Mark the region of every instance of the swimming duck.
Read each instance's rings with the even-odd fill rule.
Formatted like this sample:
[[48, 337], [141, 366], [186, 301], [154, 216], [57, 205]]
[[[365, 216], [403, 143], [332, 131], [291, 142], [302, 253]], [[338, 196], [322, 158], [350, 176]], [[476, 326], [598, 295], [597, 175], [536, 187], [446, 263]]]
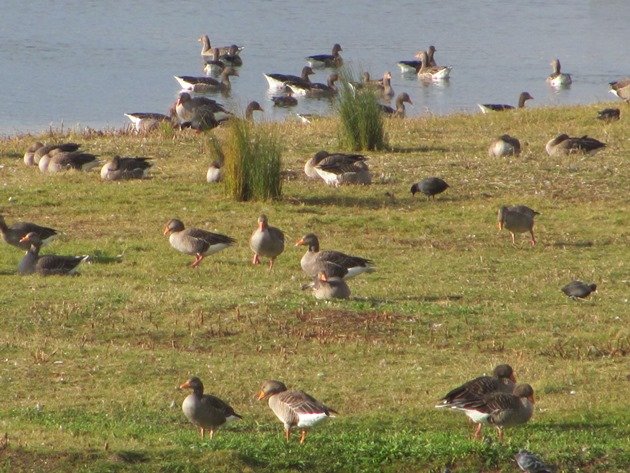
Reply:
[[305, 85], [307, 86], [311, 84], [310, 78], [309, 76], [315, 74], [311, 66], [304, 66], [301, 73], [301, 76], [287, 74], [273, 73], [267, 73], [263, 74], [267, 81], [269, 89], [284, 89], [289, 82], [297, 85]]
[[488, 152], [489, 156], [493, 157], [514, 156], [518, 156], [521, 151], [521, 146], [519, 140], [507, 134], [504, 134], [492, 142], [489, 148]]
[[289, 82], [287, 84], [294, 94], [308, 97], [319, 98], [331, 97], [337, 93], [337, 89], [335, 85], [339, 78], [338, 73], [332, 73], [329, 77], [326, 84], [320, 83], [300, 84]]
[[426, 51], [420, 51], [416, 57], [421, 61], [422, 65], [418, 70], [417, 74], [420, 79], [441, 80], [445, 80], [449, 78], [452, 67], [450, 66], [430, 66], [429, 63], [428, 55]]
[[342, 58], [339, 53], [343, 50], [339, 44], [334, 44], [332, 50], [332, 54], [326, 54], [312, 55], [307, 57], [306, 59], [310, 66], [316, 68], [321, 68], [325, 67], [332, 68], [336, 68], [340, 67], [343, 63]]
[[330, 153], [323, 150], [315, 154], [305, 165], [305, 173], [310, 176], [313, 171], [327, 184], [337, 187], [342, 184], [371, 184], [371, 174], [366, 163], [366, 157], [358, 154]]
[[405, 107], [405, 103], [413, 104], [408, 94], [406, 92], [398, 95], [396, 99], [396, 107], [395, 109], [387, 105], [379, 104], [381, 111], [387, 115], [392, 116], [390, 117], [404, 118], [406, 113]]
[[39, 161], [38, 166], [41, 172], [55, 173], [61, 171], [73, 169], [81, 171], [87, 171], [100, 164], [96, 155], [79, 151], [67, 152], [59, 148], [55, 148], [45, 155]]
[[[511, 110], [515, 109], [515, 107], [511, 105], [503, 104], [477, 104], [483, 113]], [[517, 108], [524, 108], [526, 101], [534, 98], [527, 92], [522, 92], [519, 97]]]
[[566, 87], [572, 83], [572, 79], [570, 74], [560, 72], [561, 67], [559, 59], [555, 58], [550, 64], [552, 67], [553, 73], [546, 78], [547, 83], [553, 87]]
[[611, 82], [609, 84], [611, 88], [609, 91], [619, 98], [627, 102], [630, 102], [630, 77], [622, 80]]
[[302, 391], [288, 391], [286, 385], [280, 381], [272, 380], [267, 380], [263, 384], [257, 396], [259, 400], [268, 399], [269, 406], [274, 413], [284, 426], [284, 435], [287, 442], [290, 437], [291, 430], [297, 428], [301, 430], [300, 444], [304, 443], [308, 429], [329, 417], [334, 417], [337, 412], [318, 401], [308, 394]]
[[546, 145], [545, 148], [549, 156], [557, 156], [578, 153], [589, 154], [593, 154], [606, 146], [606, 144], [596, 139], [588, 137], [587, 135], [580, 137], [570, 137], [566, 134], [561, 134], [550, 140]]
[[592, 292], [596, 292], [597, 288], [597, 284], [587, 284], [582, 282], [578, 280], [574, 280], [562, 288], [562, 292], [572, 299], [581, 298], [587, 298]]
[[520, 205], [510, 207], [506, 206], [499, 207], [498, 216], [498, 222], [499, 230], [506, 229], [510, 232], [513, 244], [515, 244], [515, 233], [522, 233], [529, 232], [531, 236], [531, 243], [533, 247], [536, 244], [536, 240], [533, 232], [534, 220], [535, 215], [539, 215], [539, 213], [529, 207]]
[[152, 165], [148, 158], [142, 157], [133, 157], [125, 156], [123, 157], [116, 155], [111, 160], [102, 167], [100, 175], [103, 180], [116, 180], [139, 179], [146, 177], [148, 171]]
[[302, 286], [302, 289], [311, 289], [315, 298], [319, 300], [344, 299], [348, 299], [351, 294], [349, 287], [342, 277], [338, 276], [328, 276], [325, 271], [320, 271], [317, 276], [311, 283]]
[[412, 195], [418, 192], [422, 192], [424, 194], [429, 198], [435, 199], [435, 195], [439, 194], [445, 191], [450, 186], [443, 179], [436, 177], [428, 177], [421, 181], [412, 185], [411, 190]]
[[[349, 278], [356, 276], [363, 273], [369, 273], [375, 271], [372, 260], [355, 256], [351, 256], [341, 252], [332, 250], [320, 251], [319, 241], [317, 236], [312, 233], [308, 233], [296, 242], [295, 246], [307, 246], [308, 250], [303, 256], [300, 263], [303, 271], [311, 278], [316, 278], [320, 272], [324, 272], [328, 277], [335, 276]], [[341, 268], [339, 271], [335, 267]]]
[[272, 269], [276, 258], [284, 251], [284, 246], [285, 240], [284, 233], [279, 229], [268, 224], [268, 219], [265, 214], [261, 214], [258, 219], [258, 228], [255, 230], [250, 239], [250, 247], [254, 253], [252, 264], [260, 264], [260, 256], [269, 257], [269, 269]]
[[124, 114], [132, 123], [134, 130], [138, 133], [151, 131], [158, 128], [161, 123], [170, 122], [171, 118], [167, 115], [159, 113], [147, 112], [137, 112], [133, 113], [126, 113]]
[[28, 222], [17, 222], [10, 226], [7, 225], [3, 215], [0, 213], [0, 232], [5, 242], [20, 249], [27, 250], [31, 247], [31, 242], [26, 240], [22, 241], [25, 236], [30, 233], [35, 233], [39, 238], [41, 245], [45, 245], [51, 242], [56, 237], [58, 232], [53, 228], [42, 226]]
[[234, 46], [236, 49], [237, 54], [244, 49], [244, 46], [239, 46], [235, 45], [225, 46], [217, 48], [212, 48], [208, 35], [201, 35], [198, 40], [202, 45], [201, 55], [205, 57], [209, 57], [214, 56], [214, 49], [218, 49], [220, 55], [224, 55], [232, 53]]
[[183, 222], [177, 219], [171, 219], [166, 225], [164, 229], [164, 235], [169, 236], [169, 241], [172, 247], [178, 251], [190, 255], [195, 255], [195, 259], [191, 265], [195, 269], [206, 256], [216, 253], [234, 244], [235, 240], [231, 237], [196, 228], [185, 228]]
[[18, 274], [24, 275], [36, 273], [44, 276], [53, 275], [71, 275], [76, 273], [79, 264], [89, 259], [88, 255], [80, 256], [70, 256], [48, 255], [40, 256], [39, 253], [43, 242], [39, 235], [34, 232], [30, 232], [20, 239], [20, 243], [25, 243], [30, 245], [27, 252], [18, 265]]
[[179, 83], [183, 90], [196, 93], [228, 92], [231, 89], [230, 76], [239, 76], [238, 72], [233, 67], [226, 67], [217, 79], [205, 76], [174, 76]]

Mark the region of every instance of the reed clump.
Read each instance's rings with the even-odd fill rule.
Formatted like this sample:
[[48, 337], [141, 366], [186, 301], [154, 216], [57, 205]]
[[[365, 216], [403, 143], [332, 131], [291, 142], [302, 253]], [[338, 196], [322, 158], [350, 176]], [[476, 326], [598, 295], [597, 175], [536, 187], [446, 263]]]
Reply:
[[340, 142], [343, 147], [356, 151], [367, 150], [371, 151], [384, 149], [386, 145], [382, 113], [377, 98], [376, 91], [369, 88], [357, 88], [344, 79], [340, 88], [337, 105], [340, 121]]

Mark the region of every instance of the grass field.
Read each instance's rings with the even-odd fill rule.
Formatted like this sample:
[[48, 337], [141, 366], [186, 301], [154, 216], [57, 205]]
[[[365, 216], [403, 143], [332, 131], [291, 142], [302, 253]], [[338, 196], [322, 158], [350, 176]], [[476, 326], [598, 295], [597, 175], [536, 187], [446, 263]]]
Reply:
[[[3, 138], [0, 142], [0, 210], [9, 224], [21, 219], [55, 227], [64, 233], [42, 253], [93, 255], [93, 264], [82, 265], [80, 277], [16, 276], [20, 250], [0, 244], [0, 436], [7, 432], [8, 442], [0, 441], [0, 471], [336, 472], [440, 472], [446, 465], [454, 472], [517, 472], [513, 456], [522, 447], [535, 452], [562, 472], [624, 472], [630, 470], [630, 309], [630, 171], [630, 108], [622, 107], [622, 120], [607, 125], [595, 119], [596, 111], [610, 104], [564, 108], [531, 109], [492, 115], [461, 115], [385, 121], [389, 149], [368, 154], [375, 181], [371, 186], [331, 188], [304, 178], [302, 164], [319, 149], [338, 150], [338, 122], [327, 118], [307, 126], [290, 123], [261, 124], [283, 137], [284, 196], [280, 201], [236, 203], [225, 197], [221, 186], [204, 182], [212, 145], [207, 134], [163, 130], [147, 135], [93, 131]], [[509, 430], [502, 445], [492, 428], [486, 428], [484, 442], [471, 439], [472, 427], [463, 415], [433, 409], [437, 399], [462, 382], [491, 370], [499, 362], [513, 365], [518, 380], [532, 384], [537, 399], [535, 415], [527, 425]], [[73, 140], [105, 160], [118, 153], [153, 157], [152, 179], [126, 182], [101, 182], [97, 172], [46, 175], [21, 163], [24, 150], [37, 138], [49, 142]], [[290, 245], [307, 232], [316, 232], [323, 247], [374, 259], [378, 270], [349, 281], [354, 296], [348, 301], [320, 303], [299, 288], [306, 279], [298, 263], [305, 248]], [[263, 380], [271, 378], [309, 392], [341, 414], [312, 430], [305, 445], [284, 442], [281, 423], [254, 396]], [[204, 441], [179, 408], [186, 394], [175, 389], [192, 374], [201, 377], [208, 391], [230, 402], [243, 417]], [[165, 223], [176, 216], [187, 225], [224, 233], [238, 240], [235, 246], [205, 259], [197, 270], [188, 267], [194, 258], [174, 251], [161, 233]], [[288, 245], [272, 270], [252, 264], [248, 241], [261, 211], [287, 234]], [[498, 232], [495, 213], [502, 204], [525, 204], [539, 211], [535, 228], [538, 244], [532, 248], [523, 234], [513, 246], [508, 232]], [[547, 157], [543, 145], [559, 132], [597, 138], [609, 145], [595, 156]], [[519, 138], [525, 149], [519, 158], [499, 159], [486, 156], [491, 139], [506, 132]], [[431, 175], [443, 177], [452, 187], [433, 201], [408, 192], [412, 183]], [[559, 289], [574, 278], [598, 284], [598, 292], [587, 301], [568, 300]]]

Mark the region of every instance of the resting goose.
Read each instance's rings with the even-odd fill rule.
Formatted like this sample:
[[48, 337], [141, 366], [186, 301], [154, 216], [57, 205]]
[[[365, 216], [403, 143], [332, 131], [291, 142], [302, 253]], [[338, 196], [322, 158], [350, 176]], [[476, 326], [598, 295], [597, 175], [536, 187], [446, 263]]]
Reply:
[[311, 289], [315, 298], [319, 300], [344, 299], [349, 299], [351, 292], [347, 284], [341, 276], [327, 276], [326, 271], [321, 271], [312, 282], [303, 286], [302, 289]]
[[392, 117], [403, 118], [406, 116], [405, 103], [413, 104], [408, 94], [406, 92], [398, 95], [396, 99], [396, 107], [395, 109], [387, 105], [379, 104], [380, 109], [383, 113]]
[[301, 73], [301, 76], [287, 74], [273, 73], [267, 73], [263, 74], [267, 81], [269, 89], [284, 89], [289, 82], [298, 85], [310, 85], [311, 83], [309, 76], [315, 74], [311, 66], [304, 66]]
[[555, 58], [550, 64], [553, 70], [552, 74], [548, 76], [546, 80], [548, 84], [552, 86], [557, 88], [562, 87], [566, 87], [572, 83], [572, 79], [570, 74], [564, 73], [561, 72], [561, 67], [559, 59]]
[[581, 298], [586, 298], [592, 293], [597, 291], [597, 284], [587, 284], [583, 282], [578, 280], [574, 280], [565, 286], [561, 289], [564, 294], [573, 299]]
[[302, 270], [311, 278], [316, 278], [322, 272], [329, 277], [335, 276], [345, 278], [350, 278], [363, 273], [369, 273], [375, 271], [372, 260], [355, 256], [351, 256], [341, 252], [332, 250], [320, 251], [319, 241], [317, 236], [313, 233], [309, 233], [296, 242], [295, 246], [307, 246], [308, 250], [302, 257], [300, 262]]
[[549, 156], [557, 156], [571, 154], [593, 154], [606, 146], [606, 144], [598, 140], [585, 135], [581, 137], [570, 137], [566, 134], [560, 134], [551, 140], [546, 144], [545, 148]]
[[316, 68], [336, 68], [340, 67], [343, 63], [342, 58], [339, 53], [343, 50], [339, 44], [334, 44], [332, 50], [332, 54], [326, 54], [312, 55], [307, 57], [306, 59], [310, 66]]
[[148, 158], [140, 157], [133, 157], [125, 156], [123, 157], [116, 155], [111, 160], [102, 167], [100, 175], [103, 180], [116, 180], [139, 179], [146, 177], [148, 171], [152, 165]]
[[[515, 107], [511, 105], [503, 104], [477, 104], [483, 113], [511, 110], [515, 109]], [[517, 108], [524, 108], [526, 101], [534, 98], [527, 92], [522, 92], [519, 97]]]
[[235, 240], [231, 237], [196, 228], [185, 228], [183, 223], [177, 219], [171, 219], [166, 225], [164, 229], [164, 235], [169, 236], [169, 241], [172, 247], [178, 251], [190, 255], [195, 255], [195, 259], [191, 265], [195, 269], [206, 256], [216, 253], [234, 244]]
[[41, 226], [30, 222], [19, 222], [9, 226], [5, 222], [4, 216], [0, 214], [0, 231], [5, 242], [20, 249], [27, 250], [31, 247], [31, 242], [26, 240], [22, 241], [25, 236], [30, 233], [34, 233], [38, 236], [42, 246], [48, 244], [56, 237], [58, 232], [53, 228]]
[[252, 264], [260, 264], [260, 257], [269, 257], [269, 269], [272, 269], [276, 258], [284, 251], [285, 240], [284, 233], [279, 229], [268, 224], [268, 219], [266, 215], [261, 214], [258, 219], [258, 227], [253, 233], [250, 239], [250, 247], [254, 253]]
[[201, 436], [203, 440], [206, 431], [210, 431], [210, 438], [212, 439], [215, 431], [220, 427], [227, 422], [242, 418], [229, 404], [215, 396], [204, 393], [204, 385], [198, 377], [192, 377], [184, 383], [180, 385], [180, 389], [192, 389], [193, 392], [186, 397], [182, 404], [182, 410], [188, 420], [200, 429]]
[[68, 152], [64, 151], [59, 148], [55, 148], [45, 155], [39, 161], [38, 166], [41, 172], [54, 173], [72, 169], [82, 171], [87, 171], [99, 165], [99, 162], [96, 155], [79, 151]]
[[232, 48], [236, 47], [236, 52], [239, 53], [245, 48], [242, 46], [233, 45], [215, 48], [211, 46], [211, 44], [208, 35], [201, 35], [198, 40], [202, 45], [201, 55], [204, 57], [210, 57], [214, 55], [214, 49], [218, 49], [220, 55], [230, 54]]
[[366, 163], [366, 157], [358, 154], [330, 153], [323, 150], [316, 153], [305, 165], [305, 173], [311, 178], [313, 171], [327, 184], [337, 187], [342, 184], [371, 184], [371, 175], [368, 167]]
[[190, 93], [185, 92], [179, 95], [175, 106], [176, 114], [180, 124], [190, 124], [191, 127], [197, 130], [202, 130], [216, 127], [220, 120], [232, 115], [231, 112], [227, 111], [220, 103], [206, 97], [191, 97]]
[[284, 426], [284, 434], [286, 441], [289, 441], [291, 430], [297, 428], [301, 430], [300, 444], [304, 443], [308, 429], [320, 422], [329, 417], [334, 417], [337, 412], [318, 401], [308, 394], [302, 391], [288, 391], [284, 383], [274, 380], [267, 380], [263, 384], [257, 396], [258, 400], [268, 399], [268, 404], [271, 409]]
[[529, 232], [531, 236], [531, 243], [533, 247], [536, 243], [536, 241], [533, 230], [534, 222], [534, 217], [540, 213], [526, 206], [520, 205], [510, 207], [506, 206], [499, 207], [498, 216], [498, 222], [499, 230], [506, 229], [510, 232], [512, 239], [512, 243], [515, 244], [515, 233], [524, 233]]
[[146, 132], [156, 129], [160, 126], [161, 123], [168, 122], [170, 123], [171, 117], [165, 114], [149, 112], [136, 112], [134, 113], [126, 113], [124, 114], [132, 123], [134, 129], [137, 133]]
[[40, 142], [37, 142], [30, 146], [25, 153], [23, 160], [26, 165], [33, 166], [38, 164], [42, 157], [47, 155], [51, 151], [55, 149], [59, 149], [63, 151], [72, 152], [77, 151], [81, 145], [74, 143], [64, 143], [48, 145], [45, 145]]
[[630, 102], [630, 77], [622, 80], [611, 82], [609, 83], [610, 87], [610, 92], [619, 98], [627, 102]]
[[427, 198], [431, 198], [435, 199], [435, 195], [439, 194], [445, 191], [450, 186], [443, 179], [436, 177], [428, 177], [419, 182], [412, 185], [411, 190], [412, 195], [414, 195], [418, 192], [421, 192], [427, 196]]
[[445, 80], [449, 78], [452, 67], [450, 66], [433, 66], [429, 65], [428, 55], [426, 51], [420, 51], [416, 57], [420, 60], [422, 64], [418, 70], [417, 74], [420, 79], [428, 79], [437, 81], [440, 80]]
[[218, 161], [214, 161], [209, 167], [206, 174], [206, 181], [209, 183], [215, 183], [220, 181], [222, 177], [222, 163]]
[[205, 76], [174, 76], [182, 88], [183, 90], [200, 94], [218, 92], [228, 92], [231, 88], [230, 76], [239, 76], [238, 72], [233, 67], [226, 67], [217, 79]]
[[33, 231], [21, 238], [20, 242], [29, 244], [29, 249], [18, 265], [18, 274], [24, 275], [36, 273], [44, 276], [53, 275], [68, 275], [75, 274], [80, 263], [87, 260], [90, 256], [70, 256], [48, 255], [40, 256], [39, 252], [43, 243], [39, 235]]
[[502, 135], [492, 142], [489, 148], [488, 153], [490, 157], [517, 156], [521, 153], [521, 147], [520, 143], [518, 139], [507, 134]]
[[335, 85], [339, 78], [338, 73], [332, 73], [329, 77], [326, 84], [320, 83], [300, 84], [289, 82], [287, 84], [294, 94], [308, 97], [319, 98], [326, 98], [331, 97], [337, 93], [337, 89]]

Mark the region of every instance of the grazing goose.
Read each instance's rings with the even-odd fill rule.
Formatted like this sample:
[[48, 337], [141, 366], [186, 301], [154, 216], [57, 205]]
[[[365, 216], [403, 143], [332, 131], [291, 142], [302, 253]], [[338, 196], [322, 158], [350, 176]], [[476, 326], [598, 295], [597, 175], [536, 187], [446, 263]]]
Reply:
[[55, 229], [38, 225], [30, 222], [19, 222], [9, 226], [5, 222], [4, 216], [0, 214], [0, 231], [5, 242], [20, 249], [27, 250], [31, 247], [31, 242], [22, 240], [28, 233], [35, 233], [39, 238], [41, 245], [45, 245], [49, 243], [57, 236], [57, 232]]
[[357, 154], [351, 154], [337, 153], [331, 154], [323, 150], [315, 154], [305, 165], [305, 173], [310, 177], [314, 171], [327, 184], [337, 187], [342, 184], [371, 184], [371, 175], [367, 165], [365, 156]]
[[[448, 392], [435, 407], [438, 408], [451, 408], [463, 402], [468, 402], [495, 392], [512, 393], [516, 380], [511, 366], [506, 364], [502, 364], [495, 367], [492, 376], [482, 376], [475, 378]], [[474, 434], [474, 438], [479, 438], [482, 429], [482, 425], [479, 421]], [[478, 422], [466, 412], [474, 422]]]
[[134, 129], [137, 133], [146, 132], [156, 129], [160, 126], [161, 123], [170, 122], [171, 118], [170, 116], [159, 113], [145, 112], [137, 112], [133, 113], [126, 113], [124, 114], [132, 123]]
[[276, 257], [280, 255], [284, 250], [285, 239], [284, 234], [280, 229], [268, 225], [268, 219], [266, 215], [261, 214], [258, 219], [258, 227], [253, 233], [250, 239], [250, 247], [254, 253], [252, 264], [260, 264], [260, 257], [269, 257], [269, 269], [272, 270]]
[[627, 102], [630, 102], [630, 77], [622, 80], [608, 83], [611, 87], [610, 92], [619, 98]]
[[604, 121], [608, 122], [615, 121], [620, 119], [620, 109], [616, 108], [605, 108], [605, 109], [598, 111], [597, 118]]
[[29, 249], [18, 265], [18, 274], [24, 275], [36, 273], [46, 276], [51, 275], [68, 275], [75, 274], [80, 263], [87, 260], [90, 256], [70, 256], [48, 255], [40, 256], [39, 252], [43, 243], [39, 235], [34, 232], [30, 232], [21, 239], [20, 242], [30, 244]]
[[398, 95], [396, 99], [396, 107], [395, 109], [387, 105], [379, 104], [380, 109], [383, 113], [392, 117], [403, 118], [406, 116], [405, 103], [413, 104], [408, 94], [406, 92]]
[[190, 124], [191, 127], [197, 130], [202, 130], [216, 127], [219, 121], [227, 117], [233, 115], [228, 111], [219, 103], [206, 97], [191, 97], [190, 93], [185, 92], [180, 94], [177, 100], [175, 110], [180, 124]]
[[412, 185], [411, 190], [412, 195], [418, 192], [422, 192], [424, 194], [429, 198], [435, 199], [435, 195], [439, 194], [445, 191], [450, 186], [443, 179], [436, 177], [428, 177], [421, 181]]
[[550, 140], [546, 145], [545, 148], [549, 156], [556, 156], [572, 154], [593, 154], [606, 146], [606, 144], [596, 139], [588, 137], [587, 135], [580, 137], [570, 137], [566, 134], [561, 134]]
[[172, 247], [178, 251], [190, 255], [195, 255], [195, 259], [191, 265], [195, 269], [206, 256], [216, 253], [234, 244], [235, 240], [231, 237], [196, 228], [185, 228], [183, 223], [177, 219], [171, 219], [166, 225], [164, 229], [164, 235], [169, 236], [169, 241]]
[[593, 292], [597, 291], [597, 284], [587, 284], [583, 282], [578, 280], [574, 280], [562, 288], [562, 292], [572, 299], [580, 298], [581, 299], [586, 298]]
[[546, 80], [548, 84], [554, 87], [566, 87], [572, 83], [572, 79], [570, 74], [560, 72], [561, 67], [559, 59], [555, 58], [550, 64], [552, 67], [552, 74], [548, 76]]
[[298, 104], [297, 98], [293, 97], [293, 92], [289, 89], [290, 90], [284, 94], [286, 95], [270, 97], [272, 101], [276, 107], [291, 107]]
[[314, 233], [309, 233], [296, 242], [295, 246], [307, 246], [308, 250], [303, 256], [300, 263], [303, 271], [311, 278], [316, 278], [320, 272], [324, 272], [328, 277], [336, 276], [346, 278], [350, 278], [363, 273], [368, 273], [376, 271], [371, 260], [355, 256], [351, 256], [335, 250], [320, 251], [319, 242], [318, 238]]
[[422, 65], [418, 70], [417, 74], [420, 79], [441, 80], [445, 80], [449, 78], [452, 67], [450, 66], [430, 66], [429, 63], [428, 55], [426, 51], [420, 51], [416, 57], [421, 61]]
[[342, 277], [336, 276], [327, 276], [326, 271], [321, 271], [312, 282], [302, 286], [302, 289], [312, 289], [314, 297], [319, 300], [344, 299], [348, 299], [351, 294], [349, 287]]
[[531, 236], [531, 243], [533, 247], [536, 243], [536, 241], [533, 230], [534, 222], [534, 217], [540, 213], [526, 206], [518, 205], [509, 207], [505, 206], [500, 207], [498, 214], [498, 222], [499, 230], [506, 229], [510, 232], [512, 239], [512, 243], [515, 244], [515, 233], [522, 233], [529, 232]]
[[521, 146], [519, 140], [507, 134], [504, 134], [492, 142], [489, 148], [488, 153], [490, 157], [517, 156], [521, 153]]
[[63, 151], [72, 152], [79, 149], [80, 145], [75, 143], [64, 143], [49, 145], [44, 145], [40, 142], [36, 142], [35, 144], [31, 145], [25, 153], [24, 158], [24, 163], [29, 166], [38, 164], [42, 157], [47, 155], [51, 151], [55, 149], [59, 149]]
[[312, 55], [307, 57], [306, 59], [310, 66], [314, 68], [336, 68], [340, 67], [343, 63], [342, 58], [339, 53], [343, 50], [339, 44], [334, 44], [332, 50], [332, 54], [326, 54]]
[[146, 177], [148, 171], [152, 165], [148, 158], [140, 157], [123, 157], [116, 155], [111, 160], [102, 167], [100, 175], [103, 180], [116, 180], [139, 179]]
[[304, 443], [308, 429], [325, 419], [329, 417], [334, 417], [337, 412], [321, 403], [308, 394], [302, 391], [288, 391], [284, 383], [274, 380], [267, 380], [263, 384], [257, 396], [259, 400], [268, 399], [269, 406], [274, 413], [284, 426], [284, 435], [287, 442], [289, 440], [291, 431], [294, 427], [301, 430], [300, 444]]
[[315, 74], [311, 66], [304, 66], [301, 73], [301, 76], [287, 74], [273, 73], [267, 73], [263, 74], [267, 81], [269, 89], [284, 89], [289, 82], [298, 85], [310, 85], [311, 83], [309, 76]]
[[204, 64], [203, 71], [208, 75], [218, 76], [223, 72], [227, 65], [220, 59], [220, 53], [219, 48], [214, 48], [213, 53], [210, 59], [206, 59]]
[[227, 422], [243, 418], [229, 405], [217, 397], [208, 394], [204, 394], [204, 385], [198, 377], [192, 377], [184, 383], [180, 385], [180, 389], [192, 389], [193, 392], [186, 397], [182, 404], [182, 410], [188, 420], [200, 429], [202, 440], [206, 430], [210, 432], [210, 438], [212, 439], [215, 431], [221, 426]]
[[212, 47], [209, 39], [208, 35], [201, 35], [198, 40], [202, 45], [201, 55], [204, 57], [210, 57], [214, 56], [214, 50], [217, 49], [219, 50], [219, 54], [222, 55], [230, 54], [230, 53], [235, 46], [237, 54], [244, 49], [244, 47], [235, 45], [225, 46], [216, 48]]
[[[512, 110], [516, 108], [511, 105], [503, 104], [477, 104], [483, 113], [487, 113], [501, 111]], [[526, 100], [534, 99], [528, 92], [522, 92], [519, 97], [517, 108], [524, 108]]]
[[526, 450], [521, 449], [514, 456], [517, 463], [520, 469], [526, 473], [553, 473], [553, 469], [545, 464], [538, 456]]
[[227, 92], [231, 90], [230, 76], [239, 76], [238, 72], [233, 67], [226, 67], [217, 79], [205, 76], [174, 76], [179, 83], [183, 90], [190, 92], [199, 93]]
[[337, 89], [335, 85], [339, 78], [338, 73], [332, 73], [329, 77], [326, 84], [320, 83], [302, 84], [298, 84], [290, 82], [286, 84], [296, 95], [300, 95], [308, 97], [319, 98], [327, 98], [337, 94]]
[[493, 425], [497, 428], [499, 436], [499, 442], [503, 440], [503, 428], [524, 424], [533, 416], [534, 404], [534, 391], [530, 384], [520, 384], [515, 386], [512, 393], [498, 392], [493, 392], [475, 399], [468, 399], [453, 403], [452, 408], [464, 411], [474, 422], [481, 423], [488, 423]]
[[79, 151], [69, 152], [63, 151], [59, 148], [55, 148], [45, 155], [39, 161], [38, 166], [41, 172], [54, 173], [72, 169], [82, 171], [87, 171], [100, 164], [96, 155]]
[[217, 160], [214, 160], [209, 167], [207, 171], [206, 178], [207, 183], [216, 183], [220, 181], [222, 177], [222, 163]]

